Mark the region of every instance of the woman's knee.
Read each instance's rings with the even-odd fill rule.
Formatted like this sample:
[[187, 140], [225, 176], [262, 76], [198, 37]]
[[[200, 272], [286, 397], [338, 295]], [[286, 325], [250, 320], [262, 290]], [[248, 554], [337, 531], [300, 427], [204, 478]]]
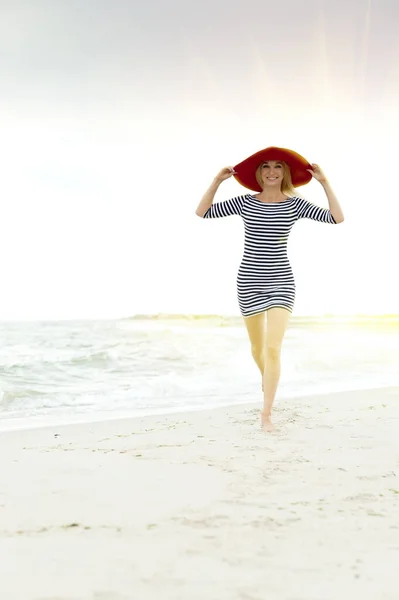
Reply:
[[260, 343], [251, 343], [251, 351], [252, 355], [254, 358], [258, 358], [264, 355], [265, 349], [264, 344]]
[[273, 361], [277, 362], [280, 358], [281, 350], [281, 345], [273, 345], [267, 344], [266, 347], [266, 351], [267, 359]]

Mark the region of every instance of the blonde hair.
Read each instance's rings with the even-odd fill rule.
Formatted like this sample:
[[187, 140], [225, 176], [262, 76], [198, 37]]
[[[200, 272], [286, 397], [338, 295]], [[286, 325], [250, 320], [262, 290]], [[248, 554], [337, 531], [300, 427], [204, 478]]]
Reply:
[[[292, 183], [291, 174], [290, 169], [288, 165], [285, 161], [279, 161], [283, 166], [283, 178], [281, 184], [281, 193], [295, 196], [297, 193]], [[256, 179], [259, 185], [263, 189], [263, 184], [261, 176], [261, 172], [262, 166], [268, 161], [262, 161], [258, 167], [256, 171]]]

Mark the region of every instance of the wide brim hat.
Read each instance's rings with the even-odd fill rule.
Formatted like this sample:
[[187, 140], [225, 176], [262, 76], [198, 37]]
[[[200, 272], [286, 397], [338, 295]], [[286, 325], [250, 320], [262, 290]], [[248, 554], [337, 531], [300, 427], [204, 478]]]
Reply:
[[289, 166], [290, 170], [292, 183], [295, 188], [309, 183], [313, 176], [306, 169], [312, 169], [312, 165], [301, 155], [289, 149], [277, 147], [268, 147], [252, 155], [234, 167], [235, 172], [234, 177], [239, 183], [248, 189], [255, 191], [261, 192], [262, 188], [257, 181], [256, 176], [256, 170], [261, 163], [269, 160], [280, 161], [284, 161]]

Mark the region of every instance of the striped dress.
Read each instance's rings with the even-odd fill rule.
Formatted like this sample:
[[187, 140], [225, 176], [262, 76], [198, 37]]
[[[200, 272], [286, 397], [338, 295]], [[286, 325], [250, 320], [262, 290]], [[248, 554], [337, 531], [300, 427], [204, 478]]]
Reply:
[[282, 307], [292, 312], [295, 299], [295, 281], [287, 253], [287, 247], [289, 234], [295, 222], [303, 217], [321, 222], [335, 224], [335, 221], [329, 209], [319, 207], [299, 197], [291, 197], [279, 203], [266, 203], [248, 194], [213, 204], [202, 218], [217, 218], [238, 215], [243, 218], [245, 233], [244, 254], [237, 274], [237, 293], [240, 310], [243, 317], [251, 316], [265, 311], [273, 307]]

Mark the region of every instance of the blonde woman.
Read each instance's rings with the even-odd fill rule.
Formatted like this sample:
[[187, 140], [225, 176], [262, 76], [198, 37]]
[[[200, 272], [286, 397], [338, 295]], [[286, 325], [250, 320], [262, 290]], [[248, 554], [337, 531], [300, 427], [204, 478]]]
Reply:
[[[248, 332], [252, 355], [261, 373], [264, 404], [261, 414], [261, 425], [264, 431], [272, 431], [271, 413], [280, 377], [280, 357], [283, 340], [295, 299], [295, 281], [287, 254], [288, 236], [295, 222], [303, 217], [324, 223], [337, 224], [343, 222], [344, 216], [338, 201], [322, 169], [316, 164], [311, 164], [294, 151], [283, 148], [270, 147], [256, 153], [234, 167], [225, 167], [216, 176], [197, 207], [196, 214], [203, 218], [217, 218], [238, 215], [243, 218], [245, 230], [244, 254], [237, 274], [237, 292], [239, 307]], [[328, 200], [329, 209], [319, 207], [297, 196], [294, 188], [308, 183], [312, 177], [322, 184]], [[258, 193], [249, 193], [213, 204], [215, 195], [221, 183], [232, 176], [247, 189]], [[267, 326], [264, 320], [267, 314]]]

